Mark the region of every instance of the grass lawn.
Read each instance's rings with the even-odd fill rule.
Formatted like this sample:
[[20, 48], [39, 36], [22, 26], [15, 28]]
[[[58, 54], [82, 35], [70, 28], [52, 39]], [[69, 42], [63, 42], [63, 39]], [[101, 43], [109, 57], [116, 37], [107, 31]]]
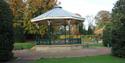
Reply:
[[98, 43], [100, 44], [89, 44], [89, 48], [97, 48], [104, 47], [102, 43]]
[[83, 57], [79, 57], [75, 58], [77, 57], [71, 58], [58, 58], [46, 59], [42, 59], [31, 62], [29, 63], [125, 63], [125, 59], [115, 57], [108, 55], [105, 55], [101, 56], [97, 56]]
[[35, 44], [32, 42], [27, 42], [25, 43], [15, 43], [14, 46], [14, 50], [17, 50], [28, 49], [32, 48]]
[[88, 43], [83, 43], [85, 44], [84, 48], [98, 48], [105, 47], [105, 45], [104, 47], [102, 43], [92, 43], [94, 44]]

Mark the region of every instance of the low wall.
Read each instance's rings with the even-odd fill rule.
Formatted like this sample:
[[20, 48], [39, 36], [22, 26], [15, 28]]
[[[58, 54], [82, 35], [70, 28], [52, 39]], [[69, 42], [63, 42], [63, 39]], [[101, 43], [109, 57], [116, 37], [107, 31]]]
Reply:
[[46, 51], [44, 52], [48, 51], [47, 52], [49, 51], [54, 52], [55, 50], [55, 52], [59, 51], [63, 51], [77, 49], [82, 49], [84, 47], [82, 46], [84, 45], [80, 44], [75, 45], [77, 44], [73, 45], [37, 45], [32, 48], [32, 50], [41, 51]]

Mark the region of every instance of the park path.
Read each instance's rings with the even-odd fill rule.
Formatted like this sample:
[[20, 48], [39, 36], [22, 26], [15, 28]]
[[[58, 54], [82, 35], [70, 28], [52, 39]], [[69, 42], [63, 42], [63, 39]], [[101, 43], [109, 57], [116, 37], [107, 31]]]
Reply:
[[[111, 49], [109, 48], [85, 48], [85, 49], [71, 50], [63, 51], [59, 51], [53, 52], [55, 51], [50, 52], [52, 51], [48, 51], [44, 52], [46, 51], [41, 51], [27, 50], [17, 50], [13, 51], [16, 58], [17, 57], [19, 58], [14, 62], [11, 63], [29, 63], [28, 62], [42, 58], [55, 58], [70, 57], [81, 57], [88, 56], [103, 55], [110, 54], [111, 53]], [[10, 63], [12, 62], [8, 62]]]

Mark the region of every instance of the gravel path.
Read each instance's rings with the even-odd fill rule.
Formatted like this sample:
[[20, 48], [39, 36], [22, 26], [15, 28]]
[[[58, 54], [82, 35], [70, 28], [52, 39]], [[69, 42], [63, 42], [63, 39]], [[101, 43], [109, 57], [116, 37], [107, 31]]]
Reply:
[[[27, 63], [30, 61], [42, 58], [55, 58], [70, 57], [79, 57], [90, 56], [101, 55], [110, 54], [111, 53], [111, 49], [109, 48], [87, 48], [85, 49], [74, 50], [62, 51], [55, 51], [57, 52], [52, 51], [54, 52], [48, 51], [49, 52], [45, 51], [47, 52], [41, 51], [27, 50], [19, 50], [13, 51], [15, 56], [19, 58], [15, 61], [11, 63]], [[10, 63], [12, 62], [8, 62]]]

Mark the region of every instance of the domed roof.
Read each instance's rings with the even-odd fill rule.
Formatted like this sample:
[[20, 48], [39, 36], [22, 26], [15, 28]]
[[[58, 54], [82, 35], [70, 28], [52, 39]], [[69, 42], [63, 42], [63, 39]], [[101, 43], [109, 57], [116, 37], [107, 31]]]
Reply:
[[72, 19], [77, 20], [84, 21], [84, 17], [83, 19], [82, 17], [67, 11], [63, 10], [62, 7], [58, 6], [55, 6], [54, 8], [48, 11], [47, 12], [40, 15], [32, 19], [31, 22], [35, 22], [45, 20], [60, 19]]

